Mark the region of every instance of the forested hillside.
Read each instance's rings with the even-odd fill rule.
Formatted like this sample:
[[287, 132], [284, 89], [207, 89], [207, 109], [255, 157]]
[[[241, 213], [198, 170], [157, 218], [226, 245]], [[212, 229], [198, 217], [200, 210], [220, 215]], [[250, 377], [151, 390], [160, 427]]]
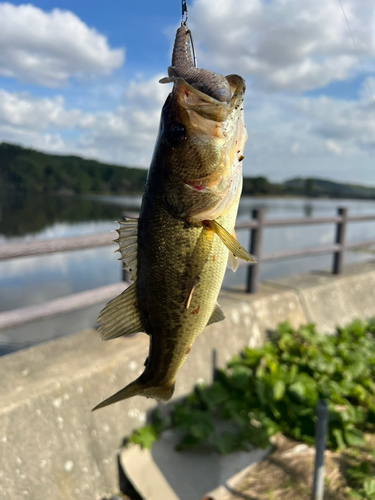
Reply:
[[286, 191], [290, 193], [303, 193], [307, 196], [316, 197], [324, 196], [334, 198], [356, 198], [375, 199], [375, 188], [363, 185], [339, 183], [327, 180], [312, 178], [307, 179], [297, 178], [286, 181], [283, 185]]
[[92, 160], [88, 160], [74, 156], [64, 156], [47, 154], [5, 143], [0, 143], [0, 192], [4, 192], [65, 193], [77, 194], [90, 193], [111, 193], [115, 194], [142, 193], [147, 173], [146, 169], [131, 168], [105, 164]]
[[[24, 193], [97, 194], [138, 194], [143, 192], [147, 173], [146, 169], [124, 167], [102, 163], [94, 160], [89, 160], [74, 156], [52, 155], [6, 143], [0, 143], [0, 193]], [[269, 182], [267, 178], [261, 176], [257, 177], [245, 177], [243, 184], [243, 195], [254, 196], [280, 196], [287, 195], [317, 197], [375, 199], [375, 188], [361, 185], [339, 183], [331, 181], [311, 178], [307, 179], [298, 178], [287, 181], [281, 184]]]

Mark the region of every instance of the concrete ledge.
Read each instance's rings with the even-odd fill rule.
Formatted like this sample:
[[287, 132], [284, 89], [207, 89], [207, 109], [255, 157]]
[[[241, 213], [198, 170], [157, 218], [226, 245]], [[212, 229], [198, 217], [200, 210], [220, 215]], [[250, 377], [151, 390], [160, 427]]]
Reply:
[[[125, 436], [145, 422], [147, 411], [155, 406], [155, 401], [137, 397], [91, 414], [92, 407], [136, 378], [143, 370], [143, 364], [148, 352], [148, 336], [142, 335], [128, 339], [121, 338], [103, 344], [94, 330], [88, 330], [78, 334], [24, 350], [1, 358], [0, 373], [0, 498], [8, 499], [57, 500], [99, 500], [114, 493], [118, 489], [117, 456]], [[259, 293], [253, 297], [239, 292], [223, 290], [219, 299], [226, 316], [226, 321], [209, 326], [196, 341], [191, 353], [180, 372], [174, 398], [186, 394], [199, 381], [211, 382], [212, 378], [212, 350], [216, 348], [218, 365], [222, 365], [245, 345], [253, 346], [260, 345], [264, 340], [267, 330], [275, 328], [279, 322], [289, 320], [294, 327], [310, 321], [316, 321], [321, 331], [331, 332], [335, 324], [345, 324], [355, 317], [368, 318], [375, 315], [375, 262], [353, 266], [342, 276], [316, 275], [293, 277], [262, 285]]]
[[337, 276], [324, 272], [314, 274], [293, 276], [267, 283], [272, 287], [279, 286], [283, 289], [292, 291], [298, 297], [308, 322], [314, 322], [321, 333], [330, 333], [334, 331], [336, 326], [345, 326], [356, 318], [366, 319], [375, 316], [375, 261], [365, 263], [346, 266], [344, 274]]

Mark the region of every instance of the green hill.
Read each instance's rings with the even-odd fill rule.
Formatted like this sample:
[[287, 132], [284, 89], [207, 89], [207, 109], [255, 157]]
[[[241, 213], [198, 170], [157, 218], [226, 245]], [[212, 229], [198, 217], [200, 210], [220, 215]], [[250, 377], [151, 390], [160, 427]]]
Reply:
[[[94, 160], [89, 160], [74, 156], [52, 155], [6, 143], [0, 143], [0, 194], [18, 193], [73, 194], [138, 194], [143, 192], [147, 173], [146, 169], [124, 167], [102, 163]], [[281, 184], [269, 182], [267, 178], [261, 177], [245, 177], [243, 184], [243, 194], [249, 196], [257, 196], [261, 195], [278, 196], [288, 195], [318, 197], [371, 199], [375, 199], [375, 188], [352, 184], [343, 184], [327, 180], [311, 178], [307, 179], [297, 178], [289, 180]]]
[[123, 167], [101, 163], [94, 160], [89, 160], [74, 156], [51, 155], [7, 143], [0, 143], [0, 193], [16, 192], [21, 193], [69, 193], [74, 194], [93, 193], [111, 193], [115, 194], [142, 193], [144, 188], [147, 173], [145, 169]]
[[291, 194], [303, 194], [307, 196], [316, 197], [345, 198], [375, 199], [375, 188], [372, 187], [354, 184], [339, 183], [327, 180], [314, 178], [304, 179], [300, 178], [296, 178], [287, 181], [283, 184], [285, 191]]

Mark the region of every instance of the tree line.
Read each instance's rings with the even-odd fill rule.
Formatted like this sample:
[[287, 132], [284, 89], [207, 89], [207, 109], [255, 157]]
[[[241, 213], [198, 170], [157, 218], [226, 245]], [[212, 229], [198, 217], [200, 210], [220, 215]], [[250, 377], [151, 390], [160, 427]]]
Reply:
[[[0, 194], [19, 193], [50, 194], [142, 194], [148, 170], [107, 164], [74, 156], [52, 155], [4, 142], [0, 144]], [[273, 183], [263, 176], [243, 178], [243, 195], [254, 196], [281, 196], [285, 195], [314, 197], [349, 198], [356, 198], [375, 199], [375, 188], [366, 186], [341, 183], [320, 179], [310, 178], [306, 179], [298, 178], [289, 180], [283, 183]]]

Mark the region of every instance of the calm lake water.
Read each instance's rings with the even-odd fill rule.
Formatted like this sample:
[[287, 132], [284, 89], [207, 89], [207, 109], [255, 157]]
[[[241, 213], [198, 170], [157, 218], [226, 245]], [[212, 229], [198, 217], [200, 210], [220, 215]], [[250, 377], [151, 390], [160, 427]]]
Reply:
[[[0, 262], [0, 312], [35, 304], [113, 283], [121, 280], [121, 271], [115, 244], [111, 247], [4, 261]], [[15, 241], [31, 241], [111, 231], [118, 226], [114, 221], [119, 219], [123, 211], [139, 211], [141, 197], [37, 197], [0, 201], [0, 244], [9, 244]], [[248, 220], [253, 208], [265, 208], [267, 218], [320, 217], [336, 215], [337, 207], [347, 207], [350, 215], [375, 214], [375, 201], [277, 198], [242, 198], [237, 220]], [[0, 333], [0, 354], [4, 354], [30, 345], [73, 333], [94, 325], [97, 315], [104, 304], [98, 304], [87, 308]], [[269, 228], [265, 230], [263, 252], [302, 248], [333, 243], [335, 230], [334, 225], [318, 225], [303, 227]], [[281, 261], [262, 265], [260, 275], [262, 280], [270, 280], [291, 274], [331, 268], [332, 256], [317, 256], [308, 258]], [[349, 224], [347, 236], [348, 241], [375, 240], [375, 222]], [[239, 285], [245, 282], [246, 268], [240, 268], [235, 274], [228, 270], [224, 282], [225, 287]], [[357, 262], [371, 259], [371, 253], [346, 252], [345, 263]], [[249, 230], [236, 233], [240, 243], [248, 249]]]

